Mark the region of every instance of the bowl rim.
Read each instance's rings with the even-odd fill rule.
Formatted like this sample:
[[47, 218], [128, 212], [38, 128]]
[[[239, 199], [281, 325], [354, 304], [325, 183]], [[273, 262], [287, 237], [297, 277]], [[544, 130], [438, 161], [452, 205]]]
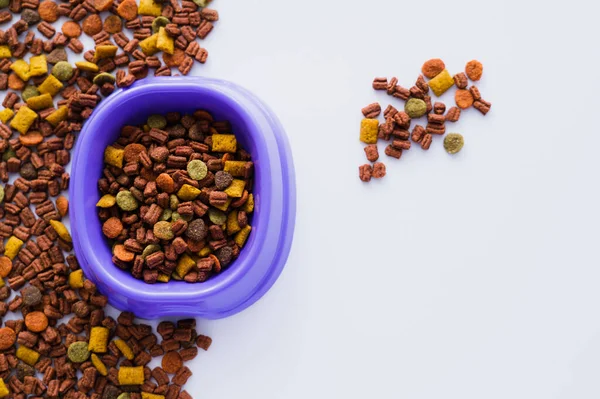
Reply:
[[[270, 208], [271, 195], [261, 195], [254, 217], [253, 225], [266, 227], [253, 229], [248, 242], [236, 262], [236, 266], [204, 283], [192, 284], [181, 281], [172, 281], [155, 285], [148, 284], [129, 275], [129, 279], [119, 280], [119, 273], [110, 273], [116, 270], [124, 273], [113, 264], [105, 265], [99, 261], [86, 230], [73, 229], [76, 254], [86, 260], [81, 264], [87, 275], [91, 274], [114, 292], [134, 301], [153, 302], [159, 301], [173, 303], [184, 301], [199, 301], [222, 292], [245, 276], [253, 264], [252, 261], [267, 243], [266, 236], [279, 227], [277, 234], [287, 236], [279, 245], [274, 258], [274, 268], [257, 288], [260, 292], [253, 295], [261, 297], [280, 274], [289, 253], [295, 215], [295, 201], [294, 172], [286, 137], [267, 138], [259, 129], [252, 111], [243, 106], [241, 100], [253, 102], [255, 106], [269, 117], [274, 117], [262, 102], [246, 90], [227, 81], [199, 77], [171, 78], [156, 78], [138, 82], [131, 87], [114, 94], [102, 102], [87, 122], [79, 137], [72, 165], [72, 175], [70, 191], [72, 200], [76, 198], [78, 189], [83, 185], [84, 174], [76, 167], [83, 159], [87, 151], [93, 150], [93, 136], [100, 131], [96, 125], [122, 103], [133, 99], [137, 96], [146, 96], [151, 91], [159, 90], [163, 92], [189, 90], [195, 94], [210, 93], [231, 108], [246, 122], [247, 135], [256, 141], [256, 147], [259, 153], [259, 159], [276, 151], [282, 165], [286, 162], [287, 179], [291, 179], [292, 185], [291, 189], [290, 214], [287, 218], [279, 216], [280, 224], [274, 223], [271, 230], [271, 212], [262, 211]], [[262, 181], [261, 191], [270, 193], [274, 188], [270, 178], [275, 166], [268, 162], [264, 162], [255, 168], [255, 172]], [[71, 217], [73, 226], [81, 225], [81, 217], [89, 207], [84, 206], [82, 201], [74, 200]], [[251, 296], [240, 306], [244, 308], [258, 299]], [[179, 289], [157, 290], [156, 287], [174, 287]], [[232, 309], [221, 309], [220, 312], [228, 312]], [[105, 248], [110, 254], [110, 248], [107, 244]], [[281, 151], [282, 139], [284, 152]]]

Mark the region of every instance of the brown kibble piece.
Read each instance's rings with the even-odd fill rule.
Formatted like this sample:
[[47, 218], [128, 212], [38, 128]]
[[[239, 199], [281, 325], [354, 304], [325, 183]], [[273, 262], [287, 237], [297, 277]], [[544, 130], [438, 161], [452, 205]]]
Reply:
[[482, 63], [476, 60], [470, 60], [466, 65], [465, 71], [470, 80], [475, 81], [477, 81], [481, 79], [483, 71], [483, 67]]
[[484, 100], [483, 99], [479, 99], [474, 102], [474, 107], [484, 115], [488, 113], [491, 108], [491, 103]]
[[123, 229], [123, 224], [119, 219], [115, 217], [110, 217], [103, 225], [102, 230], [105, 236], [109, 238], [113, 239], [119, 236]]
[[431, 59], [425, 62], [422, 67], [422, 72], [424, 76], [430, 79], [434, 78], [436, 76], [440, 73], [445, 69], [445, 63], [440, 59]]
[[115, 15], [109, 15], [105, 20], [103, 26], [105, 31], [111, 34], [115, 34], [121, 32], [122, 30], [122, 19]]
[[25, 324], [28, 329], [33, 332], [41, 332], [45, 330], [48, 326], [48, 319], [46, 315], [42, 312], [38, 311], [28, 313], [25, 317]]
[[367, 159], [371, 162], [376, 162], [379, 157], [377, 146], [376, 144], [370, 144], [372, 145], [367, 145], [364, 149]]
[[458, 107], [451, 107], [445, 116], [445, 120], [451, 122], [456, 122], [458, 121], [460, 117], [461, 111]]
[[82, 24], [82, 28], [83, 32], [89, 36], [94, 36], [102, 31], [102, 20], [98, 14], [91, 14], [84, 20]]
[[364, 182], [368, 182], [371, 180], [372, 176], [373, 169], [371, 165], [367, 164], [366, 164], [359, 166], [359, 176], [360, 180]]
[[81, 34], [81, 28], [77, 22], [72, 21], [68, 21], [63, 24], [61, 29], [64, 35], [69, 38], [76, 38], [80, 36]]
[[170, 374], [174, 374], [178, 372], [181, 368], [183, 366], [183, 362], [180, 354], [176, 351], [170, 351], [165, 354], [162, 359], [161, 365], [165, 372]]
[[41, 2], [38, 8], [38, 12], [42, 20], [47, 22], [52, 23], [58, 20], [59, 16], [58, 11], [58, 5], [55, 1], [51, 0], [46, 0]]
[[117, 8], [117, 14], [129, 22], [138, 16], [138, 8], [137, 4], [135, 0], [125, 0], [121, 2]]
[[381, 106], [377, 103], [372, 103], [361, 110], [365, 118], [373, 119], [378, 117], [381, 112]]
[[466, 89], [468, 85], [468, 79], [465, 73], [461, 72], [460, 72], [453, 77], [455, 84], [456, 85], [458, 89]]
[[0, 277], [4, 278], [8, 276], [12, 270], [13, 265], [11, 259], [6, 256], [0, 256]]
[[123, 156], [125, 164], [134, 162], [138, 162], [140, 154], [143, 152], [146, 152], [146, 148], [141, 144], [137, 143], [127, 144], [124, 149]]
[[385, 149], [385, 154], [388, 156], [398, 159], [400, 159], [402, 155], [402, 149], [394, 148], [390, 143]]
[[2, 327], [4, 328], [0, 328], [0, 350], [6, 350], [8, 349], [15, 343], [16, 339], [16, 334], [14, 330], [8, 327]]
[[386, 169], [385, 165], [381, 162], [375, 162], [373, 165], [373, 174], [372, 174], [374, 178], [383, 178], [386, 174]]
[[456, 104], [459, 108], [464, 109], [469, 108], [472, 104], [473, 106], [473, 100], [474, 102], [473, 96], [469, 90], [460, 89], [455, 92], [455, 100]]

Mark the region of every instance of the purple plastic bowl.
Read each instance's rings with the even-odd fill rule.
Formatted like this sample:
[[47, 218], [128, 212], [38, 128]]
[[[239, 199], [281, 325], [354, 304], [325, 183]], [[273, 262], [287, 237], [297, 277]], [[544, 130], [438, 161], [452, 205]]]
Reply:
[[[86, 276], [94, 282], [112, 305], [121, 310], [131, 311], [139, 317], [151, 319], [167, 316], [196, 316], [209, 319], [223, 318], [241, 311], [260, 299], [274, 283], [283, 269], [291, 247], [296, 209], [296, 200], [294, 171], [290, 148], [282, 126], [269, 108], [250, 92], [230, 82], [196, 77], [147, 78], [124, 90], [120, 90], [103, 101], [86, 123], [78, 139], [73, 160], [70, 187], [70, 219], [75, 251]], [[113, 265], [109, 243], [103, 236], [95, 205], [100, 196], [96, 182], [102, 176], [104, 148], [116, 140], [124, 124], [142, 124], [150, 114], [174, 111], [191, 112], [198, 109], [208, 109], [216, 118], [229, 120], [239, 141], [245, 149], [251, 153], [255, 164], [255, 179], [254, 186], [255, 210], [252, 221], [253, 229], [239, 257], [225, 271], [203, 283], [191, 284], [179, 281], [149, 285]]]

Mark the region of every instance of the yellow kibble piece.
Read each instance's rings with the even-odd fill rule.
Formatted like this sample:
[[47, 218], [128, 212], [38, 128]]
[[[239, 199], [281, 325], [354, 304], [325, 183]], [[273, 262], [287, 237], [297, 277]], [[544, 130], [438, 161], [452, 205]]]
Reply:
[[69, 284], [71, 288], [82, 288], [83, 286], [84, 281], [83, 270], [81, 269], [77, 269], [79, 270], [74, 271], [69, 274]]
[[51, 95], [46, 93], [38, 96], [30, 97], [26, 102], [28, 107], [35, 111], [37, 111], [52, 107], [53, 105], [53, 100]]
[[157, 38], [157, 42], [156, 47], [160, 50], [164, 52], [169, 54], [173, 54], [174, 50], [174, 42], [173, 38], [168, 35], [164, 27], [160, 27]]
[[102, 208], [109, 208], [115, 205], [116, 203], [116, 199], [113, 195], [107, 194], [100, 198], [101, 199], [97, 202], [96, 206]]
[[30, 66], [28, 63], [21, 59], [18, 60], [14, 62], [13, 62], [10, 68], [21, 80], [25, 81], [29, 80], [30, 76]]
[[157, 17], [162, 15], [162, 5], [152, 0], [141, 0], [138, 9], [138, 14], [143, 15], [148, 15]]
[[176, 281], [181, 281], [184, 279], [175, 272], [173, 272], [171, 276], [172, 279]]
[[30, 58], [29, 75], [31, 77], [44, 75], [48, 72], [46, 56], [44, 55], [35, 56]]
[[63, 83], [54, 76], [50, 74], [38, 87], [38, 91], [42, 94], [49, 94], [54, 97], [63, 87]]
[[360, 136], [360, 141], [367, 144], [377, 144], [379, 123], [377, 119], [370, 119], [366, 118], [361, 121]]
[[55, 220], [50, 220], [49, 222], [50, 224], [54, 229], [60, 238], [65, 241], [71, 243], [72, 239], [70, 234], [66, 227], [62, 222]]
[[0, 58], [10, 58], [12, 55], [11, 51], [9, 46], [5, 45], [1, 45], [3, 46], [0, 46]]
[[225, 161], [224, 170], [226, 172], [230, 173], [232, 176], [237, 177], [241, 177], [245, 176], [246, 164], [248, 164], [244, 161]]
[[14, 117], [10, 122], [10, 126], [22, 134], [26, 134], [29, 129], [38, 116], [37, 113], [26, 106], [22, 106]]
[[440, 96], [444, 93], [454, 85], [454, 80], [450, 74], [447, 70], [443, 70], [443, 71], [428, 82], [430, 87], [436, 96]]
[[118, 380], [120, 385], [142, 385], [144, 382], [144, 366], [132, 367], [125, 367], [123, 366], [119, 368], [118, 375]]
[[159, 282], [166, 283], [170, 281], [170, 276], [166, 274], [160, 272], [157, 278], [158, 283]]
[[4, 110], [0, 112], [0, 121], [2, 121], [2, 123], [6, 123], [7, 122], [14, 116], [14, 112], [12, 109], [6, 108]]
[[177, 194], [178, 198], [184, 201], [191, 201], [195, 199], [201, 192], [201, 190], [188, 184], [184, 184], [180, 189]]
[[240, 231], [242, 229], [241, 228], [238, 222], [238, 212], [239, 211], [235, 210], [231, 212], [230, 212], [227, 217], [227, 234], [230, 235], [234, 234]]
[[104, 156], [104, 163], [120, 168], [124, 167], [123, 166], [123, 162], [124, 150], [120, 149], [110, 146], [105, 149]]
[[75, 66], [82, 71], [92, 72], [94, 73], [99, 71], [99, 67], [94, 63], [86, 61], [78, 61], [80, 62], [75, 62]]
[[213, 251], [210, 249], [211, 248], [207, 246], [198, 252], [198, 254], [201, 258], [202, 257], [208, 256]]
[[240, 248], [243, 247], [251, 231], [251, 226], [247, 225], [235, 235], [234, 240], [235, 242]]
[[235, 135], [225, 134], [214, 134], [212, 137], [212, 150], [216, 152], [222, 152], [235, 153], [237, 150], [237, 141]]
[[165, 395], [161, 395], [149, 393], [142, 391], [141, 394], [142, 399], [165, 399]]
[[93, 365], [101, 375], [106, 376], [107, 376], [108, 372], [107, 368], [106, 367], [99, 357], [95, 354], [91, 354], [91, 360]]
[[106, 58], [110, 58], [115, 56], [118, 49], [118, 47], [113, 45], [100, 45], [95, 47], [95, 55], [94, 53], [95, 60], [100, 60]]
[[4, 255], [10, 259], [11, 260], [13, 260], [16, 256], [23, 245], [23, 241], [18, 238], [14, 236], [11, 236], [7, 241], [5, 245], [5, 250]]
[[61, 122], [67, 119], [68, 113], [68, 107], [66, 106], [60, 106], [59, 108], [46, 117], [46, 121], [48, 121], [52, 126], [56, 126]]
[[196, 267], [196, 263], [189, 255], [185, 254], [179, 258], [177, 262], [177, 265], [175, 271], [176, 271], [178, 275], [184, 277], [195, 265]]
[[0, 278], [0, 288], [4, 287], [5, 286], [5, 282], [4, 279]]
[[254, 209], [254, 199], [253, 194], [249, 194], [248, 199], [244, 204], [241, 209], [247, 213], [252, 213]]
[[114, 342], [118, 349], [120, 350], [124, 357], [125, 357], [129, 360], [133, 360], [135, 356], [132, 349], [130, 347], [124, 340], [120, 339], [116, 339]]
[[1, 377], [0, 380], [0, 397], [4, 397], [8, 395], [9, 395], [9, 390], [5, 384], [3, 379]]
[[229, 187], [223, 191], [230, 197], [237, 198], [238, 198], [242, 197], [244, 190], [246, 182], [244, 180], [234, 179]]
[[224, 212], [228, 209], [232, 201], [232, 198], [227, 198], [226, 202], [224, 204], [220, 205], [213, 205], [215, 208], [220, 210]]
[[145, 55], [150, 56], [154, 54], [159, 51], [157, 47], [158, 32], [145, 39], [139, 42], [138, 46], [139, 45]]
[[104, 353], [107, 351], [107, 347], [109, 334], [109, 329], [104, 327], [92, 327], [90, 334], [89, 345], [88, 343], [88, 348], [90, 352], [100, 353]]
[[16, 352], [16, 357], [21, 360], [27, 364], [31, 366], [35, 365], [39, 359], [40, 355], [39, 353], [22, 345], [19, 347]]

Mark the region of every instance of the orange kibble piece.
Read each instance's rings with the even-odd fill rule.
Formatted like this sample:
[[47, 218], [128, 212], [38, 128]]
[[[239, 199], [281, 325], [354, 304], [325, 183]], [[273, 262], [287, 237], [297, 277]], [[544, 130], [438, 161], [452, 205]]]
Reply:
[[122, 31], [122, 19], [115, 15], [111, 15], [106, 18], [103, 25], [105, 31], [111, 34], [114, 34]]
[[483, 67], [482, 63], [476, 60], [470, 60], [466, 65], [465, 71], [469, 79], [473, 81], [477, 81], [481, 79], [483, 71]]
[[168, 67], [177, 67], [182, 64], [185, 58], [185, 54], [184, 51], [178, 48], [175, 48], [173, 54], [163, 53], [163, 60]]
[[82, 24], [82, 28], [83, 32], [89, 36], [93, 36], [97, 34], [102, 31], [103, 24], [101, 19], [98, 14], [91, 14], [84, 20]]
[[67, 198], [63, 196], [59, 196], [56, 200], [56, 207], [60, 215], [63, 217], [68, 213], [69, 203], [68, 199]]
[[136, 162], [139, 160], [139, 156], [141, 153], [146, 151], [146, 146], [145, 148], [142, 144], [136, 143], [132, 143], [124, 147], [123, 157], [125, 162], [125, 164], [132, 162]]
[[120, 219], [112, 217], [105, 221], [103, 225], [102, 230], [105, 236], [111, 239], [118, 237], [121, 233], [123, 229], [123, 225]]
[[94, 0], [93, 3], [95, 9], [100, 12], [107, 11], [111, 9], [113, 5], [113, 0]]
[[173, 179], [170, 175], [166, 173], [161, 173], [156, 179], [156, 183], [159, 188], [164, 192], [169, 193], [169, 194], [174, 192], [175, 190], [175, 184]]
[[170, 351], [163, 356], [161, 365], [165, 372], [171, 374], [175, 374], [180, 370], [183, 365], [183, 361], [180, 354], [175, 351]]
[[76, 38], [80, 36], [81, 34], [81, 28], [79, 24], [77, 22], [73, 21], [66, 21], [62, 26], [62, 33], [67, 37], [72, 38]]
[[25, 134], [19, 136], [19, 140], [22, 145], [27, 146], [35, 146], [43, 142], [44, 137], [43, 136], [40, 132], [36, 131], [30, 131]]
[[46, 315], [42, 312], [38, 311], [28, 313], [25, 317], [25, 324], [28, 329], [33, 332], [41, 332], [45, 330], [48, 326], [48, 319]]
[[16, 341], [16, 335], [15, 331], [8, 327], [2, 327], [4, 328], [0, 328], [0, 350], [5, 350], [10, 348]]
[[459, 108], [464, 109], [468, 108], [473, 105], [474, 100], [473, 96], [469, 90], [460, 89], [456, 91], [455, 96], [455, 100], [456, 104]]
[[24, 89], [25, 85], [25, 82], [14, 73], [10, 73], [8, 77], [8, 87], [13, 90], [19, 91]]
[[45, 0], [39, 4], [38, 11], [40, 18], [44, 21], [51, 23], [57, 21], [59, 17], [58, 10], [58, 5], [55, 1], [51, 0]]
[[422, 67], [422, 71], [423, 75], [430, 79], [435, 77], [445, 69], [445, 63], [441, 59], [435, 58], [437, 59], [431, 59], [425, 62]]
[[9, 275], [12, 270], [13, 265], [12, 264], [12, 260], [6, 256], [0, 256], [0, 277], [4, 278], [5, 277]]
[[136, 18], [138, 14], [138, 8], [137, 4], [135, 0], [125, 0], [121, 2], [117, 8], [118, 15], [128, 21], [132, 20]]
[[120, 261], [127, 262], [132, 262], [134, 259], [135, 254], [125, 249], [124, 245], [118, 244], [120, 245], [115, 245], [113, 249], [113, 253]]

